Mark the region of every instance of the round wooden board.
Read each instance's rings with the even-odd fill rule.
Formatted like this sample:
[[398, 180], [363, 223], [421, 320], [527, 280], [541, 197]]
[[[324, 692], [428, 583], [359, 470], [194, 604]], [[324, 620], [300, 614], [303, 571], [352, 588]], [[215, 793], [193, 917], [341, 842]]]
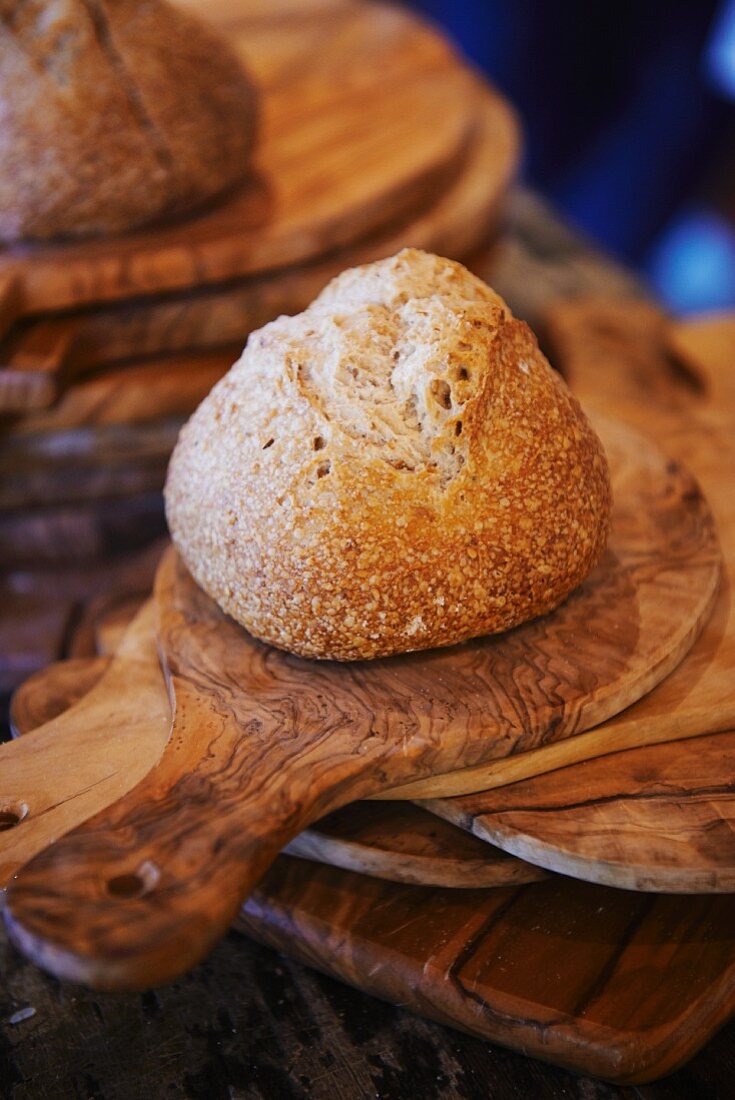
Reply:
[[[303, 831], [286, 846], [284, 853], [390, 881], [465, 889], [496, 887], [538, 881], [547, 876], [540, 868], [511, 856], [481, 839], [408, 802], [381, 803], [358, 801], [335, 811]], [[467, 840], [477, 841], [475, 847], [468, 846]]]
[[20, 870], [9, 886], [5, 917], [14, 942], [52, 972], [103, 988], [132, 988], [168, 980], [198, 960], [229, 925], [243, 899], [283, 845], [325, 812], [410, 778], [524, 751], [588, 728], [641, 696], [676, 666], [700, 630], [715, 594], [721, 565], [711, 515], [692, 478], [638, 435], [618, 423], [603, 428], [618, 497], [610, 547], [597, 571], [556, 612], [503, 635], [444, 650], [347, 665], [303, 661], [256, 642], [232, 622], [199, 590], [173, 552], [165, 556], [156, 581], [159, 645], [175, 707], [171, 736], [158, 763], [135, 789], [40, 853]]
[[[21, 312], [38, 312], [198, 286], [303, 262], [351, 243], [430, 204], [461, 171], [477, 122], [478, 98], [475, 76], [459, 63], [442, 37], [405, 11], [375, 3], [338, 5], [328, 18], [312, 8], [296, 19], [256, 11], [250, 19], [248, 0], [232, 0], [212, 12], [250, 68], [262, 91], [262, 125], [253, 174], [248, 184], [211, 209], [168, 226], [144, 229], [123, 237], [11, 248], [0, 254], [0, 279]], [[518, 159], [518, 130], [512, 112], [498, 96], [492, 96], [495, 124], [495, 162], [485, 181], [488, 193], [499, 199]]]
[[[542, 870], [517, 859], [410, 803], [379, 803], [358, 802], [334, 812], [300, 834], [287, 846], [286, 853], [392, 881], [457, 888], [495, 887], [537, 881], [547, 876]], [[21, 737], [59, 717], [87, 695], [110, 667], [109, 655], [56, 662], [28, 678], [14, 693], [9, 711], [13, 737]], [[107, 637], [108, 627], [103, 617], [97, 625], [102, 638]], [[73, 769], [75, 764], [70, 751], [67, 766]], [[161, 675], [160, 690], [165, 702], [165, 689]], [[4, 762], [6, 768], [13, 766], [12, 757]], [[51, 831], [46, 838], [49, 843], [56, 838]]]
[[569, 876], [604, 885], [645, 892], [702, 894], [735, 892], [735, 731], [724, 731], [684, 741], [641, 747], [581, 763], [502, 788], [463, 797], [426, 802], [426, 808], [519, 858]]

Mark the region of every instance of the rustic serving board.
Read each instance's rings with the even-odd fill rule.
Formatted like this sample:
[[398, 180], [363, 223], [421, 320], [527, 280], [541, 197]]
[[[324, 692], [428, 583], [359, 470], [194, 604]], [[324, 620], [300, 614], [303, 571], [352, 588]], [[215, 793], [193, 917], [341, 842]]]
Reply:
[[[696, 393], [696, 380], [683, 377], [678, 360], [674, 377], [680, 379], [678, 388], [665, 378], [673, 371], [663, 339], [667, 323], [654, 306], [620, 303], [571, 303], [557, 309], [549, 337], [586, 409], [608, 414], [611, 408], [644, 431], [647, 427], [667, 451], [682, 458], [693, 472], [714, 513], [724, 561], [724, 576], [711, 613], [685, 664], [656, 689], [606, 725], [605, 737], [592, 739], [589, 734], [528, 753], [501, 765], [491, 763], [397, 787], [391, 793], [392, 797], [422, 799], [487, 790], [595, 756], [654, 741], [678, 739], [733, 728], [732, 700], [735, 681], [735, 604], [731, 597], [735, 576], [735, 494], [732, 490], [732, 472], [735, 468], [735, 404], [726, 356], [708, 359], [706, 392]], [[672, 607], [669, 612], [673, 622], [677, 618]]]
[[[735, 1010], [735, 898], [645, 897], [558, 879], [550, 884], [479, 897], [472, 905], [466, 896], [402, 890], [320, 869], [317, 875], [293, 861], [280, 860], [245, 906], [245, 931], [364, 989], [528, 1053], [622, 1083], [646, 1081], [672, 1071], [688, 1059]], [[586, 397], [616, 408], [627, 390], [629, 415], [663, 434], [658, 438], [691, 462], [713, 501], [731, 578], [732, 461], [727, 450], [718, 469], [710, 463], [724, 443], [711, 438], [712, 424], [699, 421], [702, 443], [695, 447], [688, 428], [692, 417], [715, 405], [735, 419], [732, 362], [734, 323], [718, 319], [678, 329], [674, 346], [689, 353], [689, 361], [704, 383], [700, 397], [668, 361], [660, 324], [631, 302], [617, 308], [596, 303], [564, 319], [564, 365]], [[643, 724], [661, 696], [664, 705], [674, 705], [673, 724], [686, 701], [704, 709], [735, 683], [729, 578], [712, 621], [686, 660], [688, 676], [675, 674], [637, 707]], [[672, 746], [653, 750], [657, 764], [675, 763], [680, 748], [692, 758], [700, 747], [731, 744], [732, 734]], [[582, 766], [600, 776], [616, 757]], [[732, 830], [724, 827], [719, 844], [731, 846]], [[566, 774], [560, 771], [545, 778], [549, 787]], [[492, 792], [504, 798], [526, 785]], [[389, 947], [390, 967], [380, 965]]]
[[[496, 790], [459, 798], [425, 801], [420, 809], [403, 802], [353, 803], [301, 832], [286, 848], [285, 852], [391, 880], [468, 888], [535, 880], [532, 863], [579, 878], [628, 889], [676, 893], [735, 892], [735, 734], [728, 732], [677, 743], [616, 753], [614, 757], [585, 762]], [[10, 719], [18, 735], [49, 721], [86, 694], [108, 666], [110, 657], [60, 662], [31, 677], [15, 694]], [[521, 859], [499, 859], [495, 849], [453, 830], [437, 833], [426, 810]], [[111, 647], [116, 648], [116, 615], [112, 607]], [[132, 617], [127, 603], [122, 605], [122, 620]], [[108, 630], [97, 641], [104, 649]]]
[[[159, 763], [134, 792], [35, 858], [10, 884], [6, 919], [14, 939], [54, 972], [110, 988], [160, 982], [191, 965], [229, 925], [242, 898], [282, 847], [305, 826], [329, 810], [409, 777], [530, 748], [550, 738], [559, 739], [599, 722], [646, 691], [681, 659], [709, 610], [720, 572], [716, 541], [707, 508], [682, 470], [625, 430], [609, 425], [604, 436], [614, 473], [617, 508], [611, 545], [600, 568], [556, 613], [505, 635], [450, 649], [349, 666], [302, 661], [257, 643], [224, 616], [193, 582], [173, 552], [164, 559], [157, 582], [160, 645], [176, 707], [172, 735]], [[682, 617], [675, 631], [660, 601]]]
[[[393, 881], [459, 888], [478, 888], [538, 881], [546, 876], [542, 870], [517, 859], [410, 803], [380, 803], [359, 802], [334, 812], [297, 836], [286, 848], [288, 854]], [[112, 659], [109, 655], [93, 658], [77, 658], [55, 663], [33, 675], [14, 693], [10, 710], [11, 731], [14, 737], [23, 736], [53, 720], [84, 698], [105, 673]], [[67, 749], [66, 760], [73, 761], [72, 751]]]
[[[286, 853], [394, 881], [468, 888], [477, 888], [535, 881], [542, 876], [539, 867], [610, 886], [661, 893], [735, 893], [735, 732], [725, 732], [676, 743], [644, 747], [563, 768], [524, 782], [460, 798], [432, 800], [415, 807], [405, 802], [360, 802], [342, 808], [303, 831], [285, 848]], [[10, 719], [16, 737], [50, 721], [81, 699], [100, 678], [110, 663], [110, 656], [60, 662], [34, 675], [14, 695]]]
[[679, 897], [619, 891], [556, 876], [545, 883], [483, 891], [444, 890], [394, 884], [282, 856], [263, 878], [243, 908], [236, 925], [249, 936], [382, 999], [532, 1056], [623, 1084], [648, 1081], [672, 1071], [693, 1055], [735, 1010], [735, 896]]
[[63, 453], [67, 439], [74, 443], [79, 460], [93, 460], [100, 450], [95, 430], [113, 425], [135, 425], [170, 419], [184, 420], [238, 357], [242, 349], [242, 340], [232, 344], [223, 343], [216, 348], [182, 352], [167, 351], [155, 356], [136, 355], [124, 363], [85, 369], [72, 385], [65, 386], [63, 373], [55, 373], [52, 379], [56, 394], [53, 406], [29, 409], [21, 415], [18, 410], [4, 419], [0, 440], [1, 451], [11, 457], [14, 450], [21, 458], [45, 443], [49, 446], [55, 442]]
[[[334, 812], [294, 838], [285, 851], [289, 854], [392, 881], [460, 888], [479, 888], [538, 881], [546, 876], [542, 870], [516, 859], [410, 803], [379, 803], [360, 802]], [[111, 656], [60, 661], [30, 677], [14, 695], [9, 713], [13, 737], [24, 736], [58, 717], [85, 697], [110, 667]], [[74, 746], [68, 746], [65, 759], [72, 768]], [[61, 728], [60, 737], [68, 737], [68, 729]], [[143, 746], [143, 755], [156, 751]], [[50, 832], [48, 842], [56, 837]]]
[[[286, 854], [391, 881], [424, 885], [435, 885], [460, 889], [493, 887], [539, 881], [547, 876], [542, 869], [518, 859], [410, 803], [374, 803], [363, 801], [350, 804], [329, 814], [293, 838], [284, 850]], [[477, 847], [468, 847], [466, 840], [477, 841]]]
[[218, 350], [231, 341], [241, 346], [249, 332], [281, 313], [293, 313], [303, 309], [333, 276], [350, 266], [388, 255], [407, 245], [461, 258], [487, 241], [496, 228], [504, 190], [488, 188], [487, 177], [497, 171], [498, 143], [495, 95], [479, 83], [476, 87], [475, 120], [472, 135], [457, 174], [425, 205], [412, 210], [406, 218], [332, 254], [292, 267], [180, 293], [144, 297], [128, 302], [28, 320], [14, 328], [0, 349], [5, 364], [0, 372], [0, 408], [27, 415], [10, 429], [13, 435], [44, 431], [44, 413], [33, 415], [33, 409], [45, 409], [71, 381], [107, 364], [124, 363], [126, 372], [131, 358], [207, 349]]
[[98, 682], [109, 666], [112, 657], [101, 655], [96, 657], [72, 658], [54, 663], [30, 676], [13, 694], [9, 710], [9, 721], [11, 734], [14, 739], [25, 735], [54, 720], [83, 699]]
[[[361, 802], [334, 812], [295, 838], [288, 847], [289, 854], [394, 881], [462, 888], [477, 888], [537, 881], [545, 877], [544, 871], [516, 859], [409, 803], [375, 803]], [[13, 737], [23, 736], [54, 720], [86, 696], [106, 672], [112, 659], [109, 655], [93, 658], [80, 658], [57, 662], [31, 676], [14, 694], [9, 712]], [[69, 746], [64, 757], [73, 768], [75, 746]], [[61, 729], [59, 736], [68, 738], [68, 730]]]

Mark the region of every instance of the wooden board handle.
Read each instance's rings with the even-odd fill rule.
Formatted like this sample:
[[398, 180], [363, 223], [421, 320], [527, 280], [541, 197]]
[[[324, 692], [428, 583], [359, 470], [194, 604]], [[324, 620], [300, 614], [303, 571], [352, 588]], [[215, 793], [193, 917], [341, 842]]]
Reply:
[[35, 857], [21, 869], [8, 889], [5, 917], [10, 936], [24, 952], [55, 975], [107, 990], [141, 988], [164, 983], [197, 963], [231, 925], [241, 903], [281, 849], [307, 822], [322, 814], [325, 801], [308, 797], [310, 778], [319, 763], [319, 747], [312, 744], [308, 753], [300, 754], [293, 739], [276, 739], [254, 707], [250, 729], [234, 720], [220, 700], [211, 700], [201, 686], [194, 688], [174, 676], [176, 711], [170, 747], [159, 764], [134, 790]]

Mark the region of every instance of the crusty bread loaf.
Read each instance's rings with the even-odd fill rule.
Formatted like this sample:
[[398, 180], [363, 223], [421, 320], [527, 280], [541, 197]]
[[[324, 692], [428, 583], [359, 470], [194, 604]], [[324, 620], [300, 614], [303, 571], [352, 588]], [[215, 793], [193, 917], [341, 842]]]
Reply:
[[342, 273], [301, 315], [280, 318], [251, 335], [241, 359], [210, 393], [182, 431], [170, 465], [166, 490], [167, 516], [173, 539], [196, 580], [226, 611], [258, 638], [301, 655], [348, 660], [445, 645], [508, 628], [555, 607], [581, 582], [602, 554], [609, 531], [611, 496], [605, 453], [575, 399], [544, 359], [528, 326], [513, 318], [501, 298], [459, 264], [411, 249], [394, 257]]
[[226, 43], [196, 19], [161, 0], [0, 0], [0, 241], [118, 232], [195, 208], [241, 180], [246, 172], [255, 129], [255, 92], [242, 67]]

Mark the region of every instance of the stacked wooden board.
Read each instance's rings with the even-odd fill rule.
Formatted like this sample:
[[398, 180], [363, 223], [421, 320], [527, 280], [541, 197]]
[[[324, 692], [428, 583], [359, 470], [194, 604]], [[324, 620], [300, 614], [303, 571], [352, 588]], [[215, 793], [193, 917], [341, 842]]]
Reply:
[[[651, 899], [563, 881], [487, 892], [438, 892], [386, 883], [283, 859], [247, 903], [242, 919], [248, 931], [381, 995], [413, 1004], [420, 1011], [574, 1067], [619, 1079], [644, 1079], [671, 1068], [695, 1049], [732, 1009], [732, 908], [729, 898]], [[623, 853], [634, 850], [614, 814], [603, 819], [615, 802], [638, 801], [637, 831], [667, 839], [656, 809], [677, 807], [680, 825], [690, 821], [692, 838], [700, 837], [699, 849], [678, 857], [680, 865], [706, 865], [712, 851], [700, 841], [704, 830], [701, 809], [710, 799], [717, 819], [728, 822], [729, 757], [723, 734], [719, 753], [701, 751], [711, 738], [623, 753], [606, 760], [585, 807], [598, 813], [598, 842], [617, 833]], [[663, 721], [678, 679], [678, 694], [696, 704], [696, 686], [709, 680], [709, 704], [716, 703], [716, 685], [726, 688], [721, 667], [733, 642], [721, 599], [713, 618], [678, 671], [632, 710]], [[325, 827], [332, 840], [390, 849], [374, 823], [346, 820]], [[636, 349], [624, 344], [635, 309], [630, 307], [616, 333], [613, 314], [593, 310], [591, 329], [616, 334], [619, 360], [636, 362]], [[574, 802], [574, 779], [557, 770], [547, 779], [555, 790], [554, 819], [576, 809], [563, 803]], [[676, 388], [671, 385], [663, 396], [662, 422], [684, 433]], [[497, 792], [499, 817], [509, 804], [517, 806], [523, 783]], [[716, 510], [729, 569], [729, 513]], [[556, 330], [579, 341], [580, 323], [571, 317]], [[700, 891], [733, 887], [713, 880], [694, 884]], [[712, 719], [733, 724], [725, 710], [711, 710]], [[714, 478], [712, 459], [700, 468], [702, 478]], [[619, 369], [611, 381], [619, 402], [622, 387]], [[483, 798], [485, 814], [493, 812], [492, 791]], [[732, 868], [731, 852], [723, 851], [719, 862]], [[421, 828], [404, 817], [406, 832]], [[567, 347], [564, 361], [573, 367], [575, 360]], [[451, 833], [443, 838], [445, 859]]]

